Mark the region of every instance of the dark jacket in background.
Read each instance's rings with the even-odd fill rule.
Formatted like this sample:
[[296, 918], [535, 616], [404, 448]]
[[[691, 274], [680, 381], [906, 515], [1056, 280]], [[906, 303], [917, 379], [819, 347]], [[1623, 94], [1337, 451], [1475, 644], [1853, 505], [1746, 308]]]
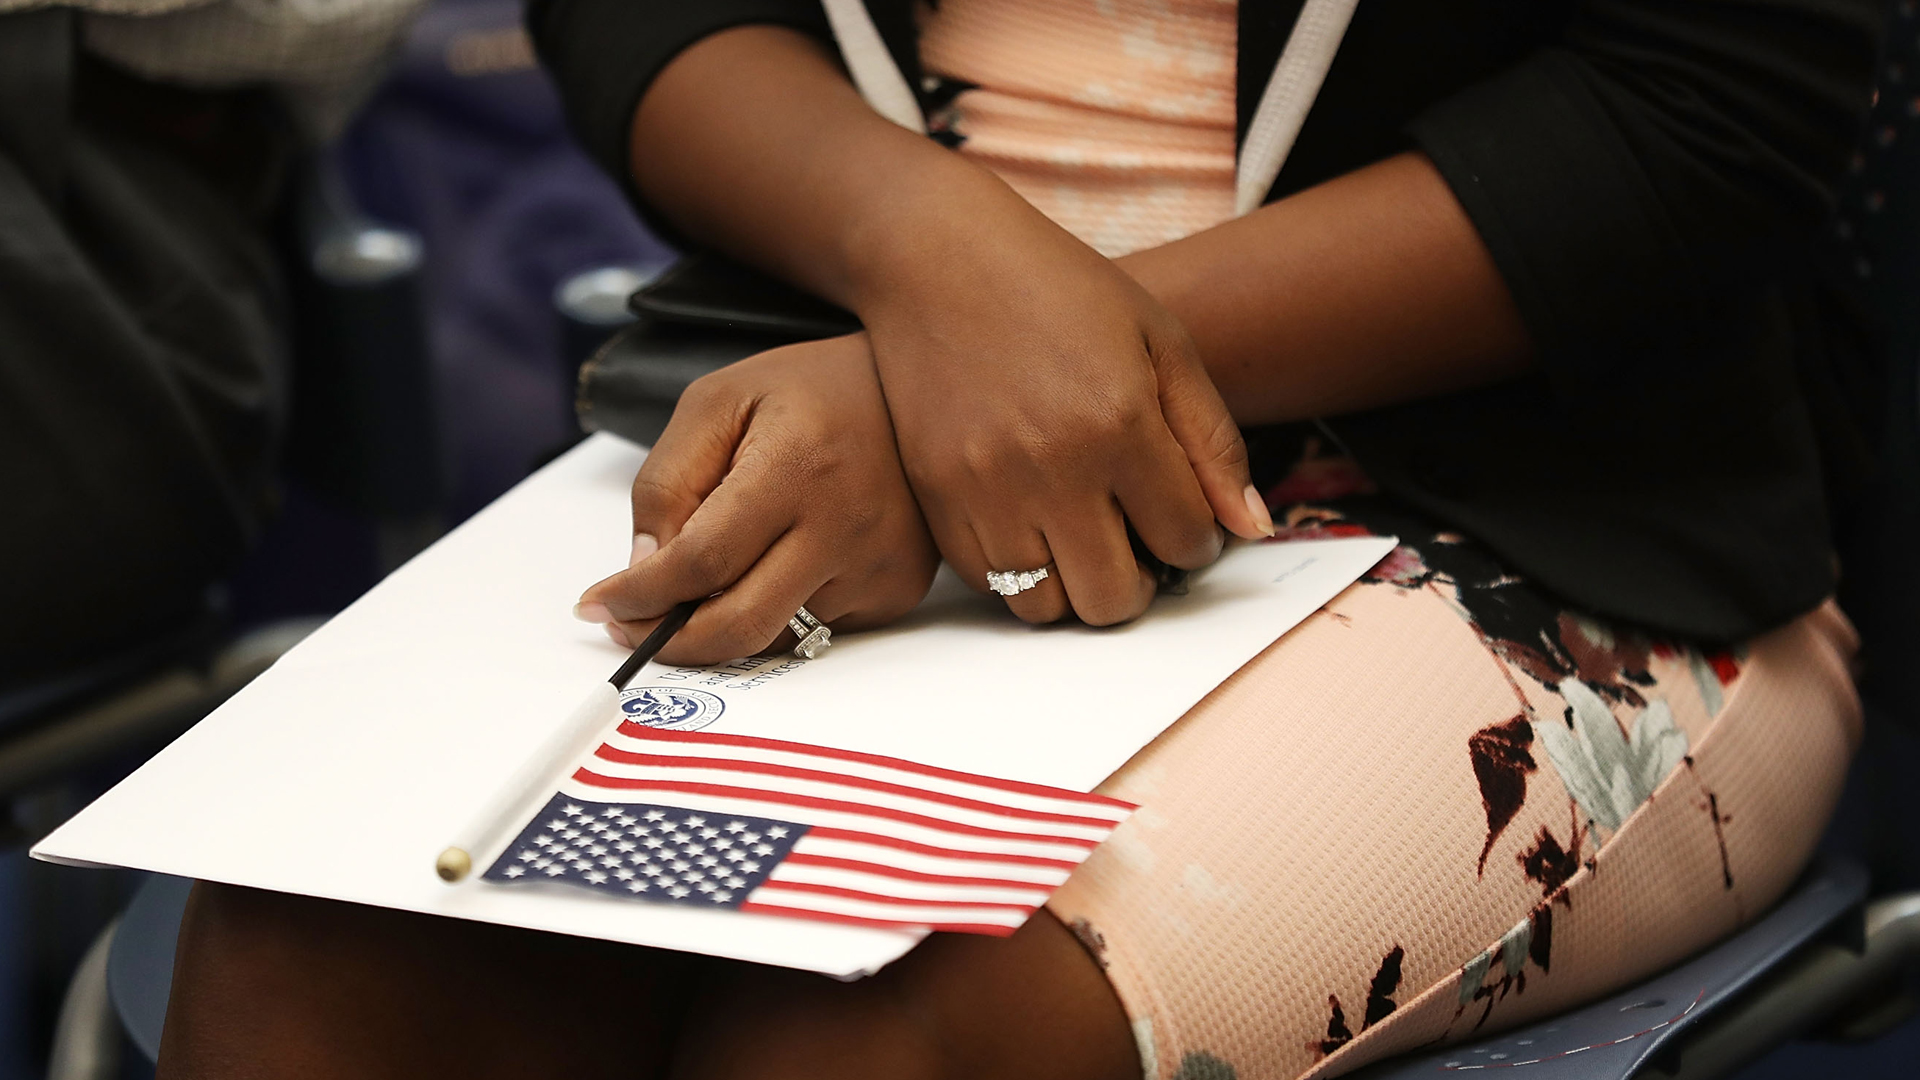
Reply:
[[[1517, 302], [1542, 360], [1536, 373], [1506, 384], [1330, 420], [1330, 426], [1383, 488], [1488, 543], [1520, 571], [1594, 613], [1708, 641], [1741, 640], [1815, 606], [1835, 585], [1821, 455], [1801, 375], [1822, 372], [1852, 333], [1827, 312], [1809, 253], [1870, 101], [1882, 0], [1364, 0], [1270, 199], [1281, 197], [1398, 152], [1417, 148], [1433, 159], [1481, 233]], [[558, 75], [580, 135], [610, 173], [625, 177], [631, 113], [652, 77], [685, 46], [731, 25], [774, 22], [829, 36], [819, 5], [808, 0], [533, 0], [528, 21], [541, 54]], [[1242, 132], [1302, 4], [1297, 0], [1244, 0], [1239, 9], [1239, 109]], [[910, 85], [920, 86], [909, 0], [867, 0]]]
[[209, 619], [208, 590], [239, 561], [265, 513], [285, 402], [284, 341], [276, 267], [264, 228], [292, 142], [265, 91], [200, 92], [140, 82], [88, 60], [77, 50], [74, 12], [56, 8], [0, 16], [0, 567], [0, 687], [108, 658]]

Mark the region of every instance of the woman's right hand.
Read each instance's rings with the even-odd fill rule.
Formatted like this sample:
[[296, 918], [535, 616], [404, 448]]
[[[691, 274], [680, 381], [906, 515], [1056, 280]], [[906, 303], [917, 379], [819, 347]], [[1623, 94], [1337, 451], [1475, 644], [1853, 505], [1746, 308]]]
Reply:
[[631, 491], [634, 541], [630, 566], [587, 589], [575, 611], [584, 620], [605, 623], [619, 644], [636, 643], [669, 608], [682, 601], [712, 596], [659, 654], [663, 663], [706, 664], [762, 652], [781, 638], [788, 618], [803, 605], [835, 631], [883, 625], [914, 609], [929, 588], [940, 559], [904, 476], [864, 333], [773, 349], [699, 379], [684, 393], [667, 428], [644, 461]]

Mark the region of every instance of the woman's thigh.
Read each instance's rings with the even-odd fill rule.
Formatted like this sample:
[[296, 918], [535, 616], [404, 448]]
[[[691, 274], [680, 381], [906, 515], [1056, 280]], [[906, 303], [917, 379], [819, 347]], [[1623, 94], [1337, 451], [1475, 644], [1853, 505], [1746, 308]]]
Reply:
[[1216, 1080], [1331, 1075], [1403, 1049], [1469, 1035], [1570, 1006], [1679, 959], [1765, 909], [1805, 859], [1837, 794], [1858, 728], [1848, 671], [1852, 631], [1830, 606], [1738, 651], [1714, 654], [1652, 642], [1574, 617], [1497, 570], [1474, 572], [1449, 540], [1424, 545], [1432, 564], [1405, 548], [1238, 673], [1101, 787], [1141, 806], [1049, 903], [1100, 959], [1128, 1011], [1149, 1077]]
[[940, 1080], [989, 1076], [1011, 1080], [1135, 1080], [1139, 1067], [1124, 1013], [1099, 969], [1074, 936], [1044, 912], [1009, 939], [939, 934], [875, 977], [848, 983], [792, 971], [323, 900], [203, 884], [195, 890], [182, 931], [161, 1057], [160, 1077], [223, 1078], [509, 1078], [743, 1080]]

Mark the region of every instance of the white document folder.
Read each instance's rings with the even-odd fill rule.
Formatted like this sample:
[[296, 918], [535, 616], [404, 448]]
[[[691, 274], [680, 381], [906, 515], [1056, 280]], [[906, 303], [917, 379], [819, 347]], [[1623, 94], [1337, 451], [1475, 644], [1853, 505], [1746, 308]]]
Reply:
[[[625, 652], [569, 612], [583, 588], [625, 565], [630, 536], [628, 491], [644, 450], [598, 434], [524, 482], [381, 583], [144, 766], [33, 848], [34, 857], [77, 865], [120, 866], [274, 890], [782, 965], [846, 977], [872, 972], [906, 952], [925, 934], [618, 900], [576, 890], [501, 885], [472, 879], [451, 887], [434, 876], [434, 856], [594, 682], [617, 668]], [[918, 611], [887, 630], [841, 636], [815, 661], [781, 658], [693, 670], [647, 665], [630, 686], [697, 689], [723, 705], [699, 718], [706, 731], [750, 734], [898, 757], [934, 766], [1089, 791], [1227, 677], [1359, 577], [1393, 546], [1387, 537], [1238, 545], [1193, 579], [1188, 595], [1160, 597], [1145, 617], [1119, 628], [1026, 627], [997, 598], [971, 593], [946, 572]]]

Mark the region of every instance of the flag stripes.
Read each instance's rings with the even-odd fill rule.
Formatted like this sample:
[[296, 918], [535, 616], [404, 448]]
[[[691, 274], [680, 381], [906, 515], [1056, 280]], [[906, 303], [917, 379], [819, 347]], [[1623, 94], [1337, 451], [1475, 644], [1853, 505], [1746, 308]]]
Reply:
[[623, 897], [872, 926], [1007, 935], [1019, 928], [1133, 807], [1116, 799], [937, 769], [893, 758], [756, 737], [652, 729], [625, 722], [564, 781], [555, 799], [485, 875], [493, 881], [560, 881]]

